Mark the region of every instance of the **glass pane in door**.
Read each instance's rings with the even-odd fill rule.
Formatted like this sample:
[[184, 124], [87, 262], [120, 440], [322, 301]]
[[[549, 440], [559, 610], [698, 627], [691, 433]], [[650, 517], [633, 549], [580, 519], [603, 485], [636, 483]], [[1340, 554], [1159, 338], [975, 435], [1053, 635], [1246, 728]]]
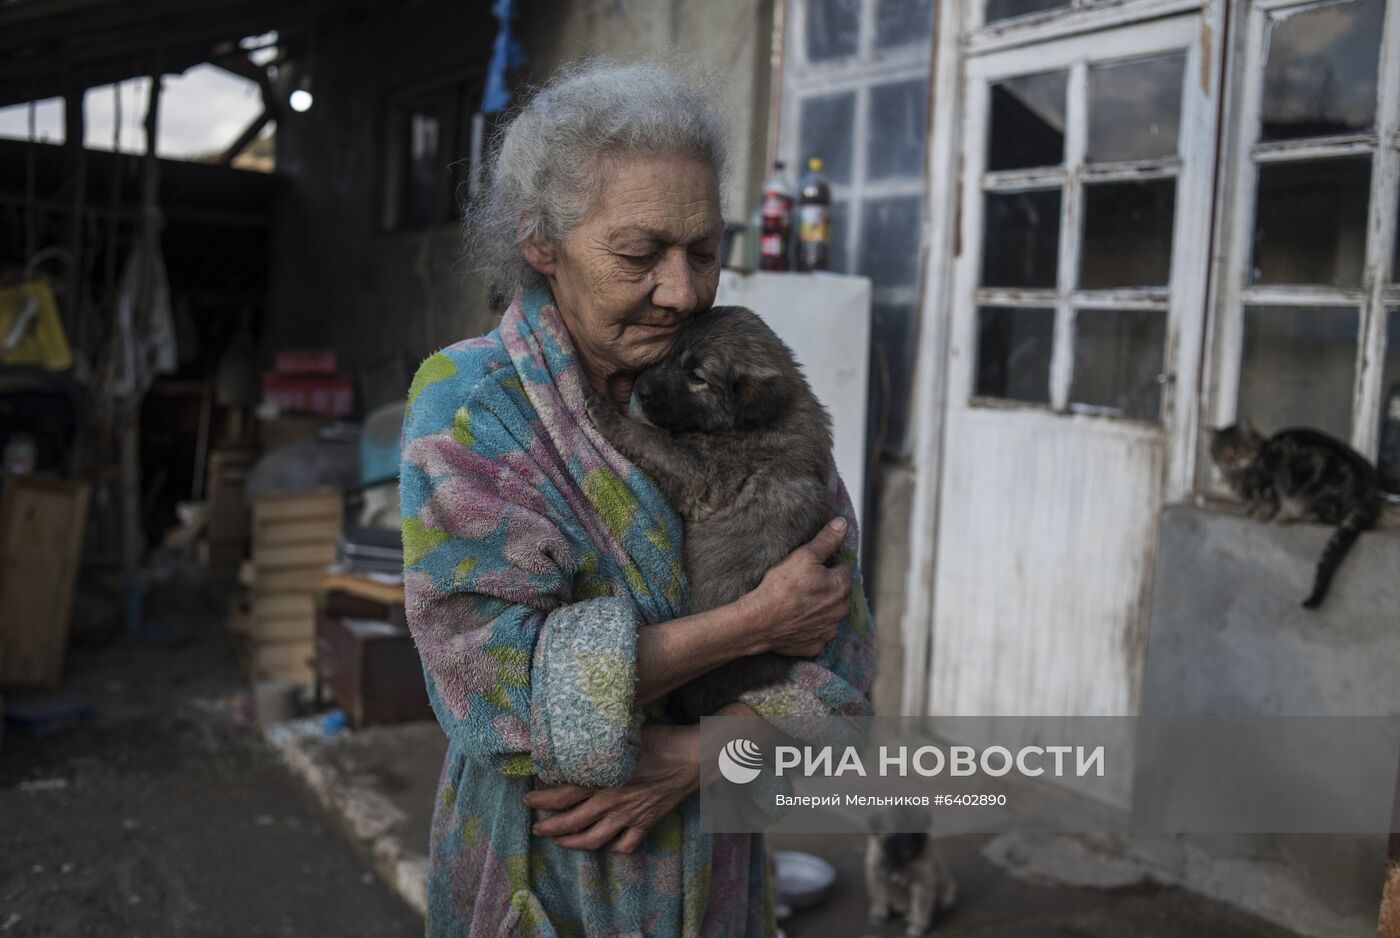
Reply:
[[1345, 307], [1278, 307], [1246, 306], [1243, 355], [1237, 412], [1263, 433], [1270, 434], [1286, 428], [1303, 427], [1317, 429], [1347, 441], [1350, 437], [1359, 316], [1357, 309]]
[[928, 129], [927, 97], [928, 81], [922, 78], [917, 80], [877, 86], [871, 89], [869, 101], [869, 126], [866, 144], [866, 180], [876, 180], [891, 178], [923, 178], [924, 145]]
[[931, 35], [934, 6], [934, 0], [878, 0], [875, 12], [875, 47], [881, 49], [928, 41]]
[[1185, 66], [1185, 52], [1167, 55], [1112, 63], [1091, 65], [1089, 69], [1089, 122], [1086, 160], [1093, 163], [1151, 159], [1177, 155], [1183, 73]]
[[1061, 190], [1056, 188], [1011, 193], [989, 192], [985, 194], [984, 239], [982, 261], [982, 285], [990, 287], [1033, 288], [1055, 288], [1060, 224]]
[[991, 171], [1057, 166], [1063, 162], [1068, 72], [1060, 71], [1020, 76], [991, 84], [990, 128], [988, 142], [987, 168]]
[[978, 334], [975, 391], [976, 396], [1001, 398], [1036, 403], [1050, 402], [1049, 373], [1053, 341], [1055, 310], [1048, 307], [1006, 307], [986, 306], [978, 309]]
[[799, 158], [804, 168], [808, 159], [815, 156], [823, 159], [823, 173], [832, 184], [847, 184], [851, 182], [855, 99], [855, 92], [843, 92], [827, 95], [807, 97], [802, 100], [799, 117]]
[[806, 29], [805, 49], [808, 60], [814, 62], [854, 55], [858, 51], [861, 0], [809, 0], [805, 3]]
[[1380, 40], [1385, 9], [1384, 0], [1353, 0], [1277, 12], [1271, 18], [1267, 46], [1260, 139], [1268, 141], [1365, 132], [1375, 125]]
[[1081, 289], [1166, 286], [1170, 278], [1176, 180], [1169, 178], [1139, 182], [1121, 182], [1093, 184], [1085, 186], [1084, 209], [1084, 234], [1079, 285]]
[[1365, 259], [1367, 213], [1371, 179], [1370, 156], [1265, 163], [1259, 166], [1253, 260], [1250, 281], [1261, 284], [1305, 284], [1346, 287], [1360, 286]]
[[1071, 407], [1117, 416], [1156, 421], [1160, 416], [1164, 348], [1166, 332], [1166, 313], [1158, 310], [1080, 309], [1075, 317], [1074, 374], [1070, 394]]

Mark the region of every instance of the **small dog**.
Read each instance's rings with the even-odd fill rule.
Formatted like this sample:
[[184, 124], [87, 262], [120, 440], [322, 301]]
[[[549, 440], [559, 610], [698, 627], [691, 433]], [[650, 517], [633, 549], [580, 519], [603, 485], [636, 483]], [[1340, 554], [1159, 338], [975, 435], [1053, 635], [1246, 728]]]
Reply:
[[[717, 307], [692, 319], [682, 328], [665, 358], [639, 375], [634, 391], [648, 423], [626, 417], [598, 395], [589, 400], [589, 414], [598, 431], [653, 479], [685, 523], [684, 561], [691, 589], [691, 611], [697, 613], [732, 602], [757, 586], [767, 571], [813, 537], [833, 515], [827, 487], [832, 470], [830, 418], [804, 378], [791, 350], [754, 312], [738, 307]], [[683, 718], [693, 722], [735, 699], [735, 694], [785, 680], [791, 659], [768, 653], [734, 661], [689, 683], [674, 694]]]
[[886, 922], [894, 912], [906, 917], [906, 938], [919, 938], [928, 934], [938, 914], [950, 910], [956, 901], [957, 886], [946, 866], [941, 852], [927, 833], [929, 819], [924, 811], [911, 811], [877, 816], [872, 823], [873, 832], [868, 835], [865, 862], [865, 870], [870, 922], [874, 925]]

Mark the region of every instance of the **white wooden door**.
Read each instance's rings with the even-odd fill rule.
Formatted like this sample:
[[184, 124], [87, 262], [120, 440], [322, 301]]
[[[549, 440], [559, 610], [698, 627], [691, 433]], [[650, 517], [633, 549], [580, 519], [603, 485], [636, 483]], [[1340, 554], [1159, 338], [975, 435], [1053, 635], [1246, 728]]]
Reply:
[[926, 707], [934, 715], [1126, 715], [1136, 712], [1157, 517], [1164, 498], [1181, 497], [1190, 485], [1196, 387], [1206, 295], [1217, 85], [1201, 44], [1212, 40], [1199, 12], [979, 53], [971, 42], [964, 73], [960, 230], [955, 253]]

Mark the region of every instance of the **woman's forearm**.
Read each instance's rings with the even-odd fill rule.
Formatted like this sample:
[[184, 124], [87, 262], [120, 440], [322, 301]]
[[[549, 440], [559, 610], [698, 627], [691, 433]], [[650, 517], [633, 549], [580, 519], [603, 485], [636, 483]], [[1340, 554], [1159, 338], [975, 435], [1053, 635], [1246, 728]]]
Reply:
[[764, 632], [759, 626], [763, 613], [755, 596], [751, 593], [738, 601], [707, 611], [638, 630], [636, 656], [636, 705], [645, 705], [693, 679], [735, 659], [761, 653], [766, 649], [757, 638]]

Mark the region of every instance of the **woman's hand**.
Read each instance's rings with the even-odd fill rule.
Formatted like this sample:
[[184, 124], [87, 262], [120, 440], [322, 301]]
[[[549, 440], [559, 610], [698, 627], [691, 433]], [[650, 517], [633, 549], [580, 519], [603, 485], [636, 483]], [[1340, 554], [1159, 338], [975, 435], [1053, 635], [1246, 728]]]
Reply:
[[537, 836], [551, 836], [559, 846], [569, 849], [595, 850], [607, 847], [611, 853], [630, 854], [640, 846], [649, 830], [699, 786], [699, 726], [670, 726], [649, 724], [643, 727], [641, 748], [633, 776], [627, 784], [616, 788], [593, 789], [572, 784], [536, 789], [523, 797], [527, 807], [561, 812], [533, 824], [532, 832]]
[[751, 603], [758, 628], [759, 651], [767, 651], [793, 657], [811, 657], [817, 655], [837, 634], [839, 623], [848, 615], [851, 586], [850, 571], [846, 565], [826, 566], [826, 562], [841, 545], [848, 525], [842, 517], [825, 525], [809, 543], [798, 548], [768, 572], [760, 584], [741, 601]]

